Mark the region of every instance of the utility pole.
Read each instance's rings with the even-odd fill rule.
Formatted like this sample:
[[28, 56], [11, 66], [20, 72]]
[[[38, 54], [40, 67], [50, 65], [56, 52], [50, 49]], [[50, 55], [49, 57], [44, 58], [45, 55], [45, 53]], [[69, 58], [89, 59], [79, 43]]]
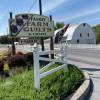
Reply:
[[[11, 37], [11, 41], [12, 49], [12, 53], [14, 56], [16, 52], [15, 47], [13, 33], [12, 35], [11, 27], [9, 27], [10, 31], [9, 30]], [[12, 19], [12, 12], [8, 13], [10, 14], [10, 22]]]
[[39, 0], [39, 7], [40, 15], [42, 15], [42, 4], [41, 0]]
[[[54, 50], [54, 48], [53, 37], [51, 37], [50, 40], [50, 50]], [[54, 54], [51, 54], [51, 59], [54, 59]], [[52, 15], [50, 15], [50, 21], [52, 21]]]
[[[39, 0], [39, 7], [40, 15], [42, 15], [42, 4], [41, 0]], [[44, 41], [43, 37], [41, 37], [41, 41], [42, 51], [44, 51]]]

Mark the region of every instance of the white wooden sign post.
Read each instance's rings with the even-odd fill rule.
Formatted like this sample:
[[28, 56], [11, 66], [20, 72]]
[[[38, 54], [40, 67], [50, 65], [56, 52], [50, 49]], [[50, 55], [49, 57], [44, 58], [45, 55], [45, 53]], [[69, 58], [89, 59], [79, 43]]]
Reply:
[[36, 42], [34, 45], [33, 58], [34, 56], [34, 80], [35, 84], [34, 82], [35, 88], [39, 89], [40, 87], [40, 75], [39, 72], [40, 74], [39, 69], [40, 69], [39, 66], [40, 68], [39, 61], [39, 57], [38, 50], [38, 46]]

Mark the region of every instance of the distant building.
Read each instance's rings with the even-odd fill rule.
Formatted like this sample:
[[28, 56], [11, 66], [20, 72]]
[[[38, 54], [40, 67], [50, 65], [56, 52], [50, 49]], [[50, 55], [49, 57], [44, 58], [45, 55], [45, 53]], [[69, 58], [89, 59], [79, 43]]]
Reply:
[[55, 43], [64, 42], [66, 42], [66, 39], [69, 44], [96, 44], [96, 35], [93, 31], [91, 26], [89, 24], [85, 23], [80, 23], [82, 24], [69, 24], [60, 29], [56, 30], [54, 34], [54, 39]]
[[33, 38], [24, 37], [22, 38], [20, 38], [19, 43], [20, 45], [27, 44], [32, 44], [32, 46], [35, 42], [35, 39], [37, 39], [37, 43], [40, 43], [40, 38], [37, 38], [33, 37], [35, 38], [31, 37]]

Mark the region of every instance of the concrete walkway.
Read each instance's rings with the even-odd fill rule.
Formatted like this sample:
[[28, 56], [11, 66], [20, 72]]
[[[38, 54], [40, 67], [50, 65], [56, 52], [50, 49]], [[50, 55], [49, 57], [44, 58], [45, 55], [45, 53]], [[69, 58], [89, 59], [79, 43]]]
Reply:
[[89, 100], [87, 99], [92, 100], [100, 100], [100, 66], [97, 66], [83, 63], [74, 61], [68, 60], [68, 63], [73, 64], [77, 66], [83, 70], [88, 72], [91, 78], [93, 83], [91, 89], [91, 94], [88, 96], [90, 97], [85, 99]]

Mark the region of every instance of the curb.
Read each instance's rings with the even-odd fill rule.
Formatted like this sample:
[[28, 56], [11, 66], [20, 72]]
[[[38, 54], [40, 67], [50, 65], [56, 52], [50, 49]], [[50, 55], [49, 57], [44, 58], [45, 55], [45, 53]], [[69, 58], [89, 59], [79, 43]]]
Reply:
[[65, 99], [68, 100], [85, 100], [85, 99], [89, 92], [90, 88], [90, 78], [87, 72], [84, 72], [85, 80], [82, 84], [76, 91], [76, 92], [71, 95], [67, 98]]

